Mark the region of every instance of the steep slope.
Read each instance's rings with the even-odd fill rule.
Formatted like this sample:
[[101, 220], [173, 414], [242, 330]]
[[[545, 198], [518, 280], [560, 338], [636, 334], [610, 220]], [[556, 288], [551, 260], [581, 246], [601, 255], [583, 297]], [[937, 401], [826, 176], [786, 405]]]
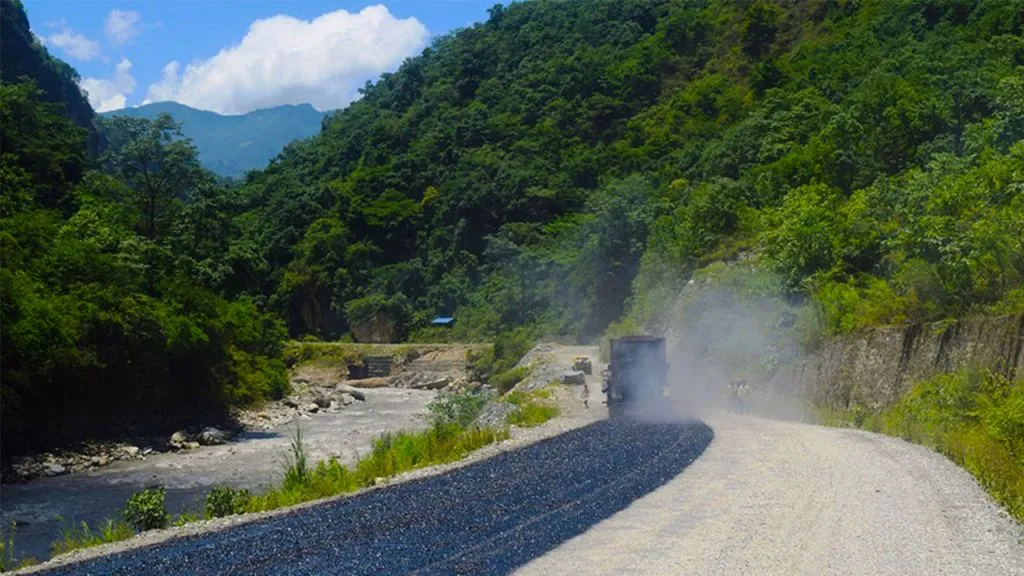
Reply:
[[178, 138], [170, 123], [123, 118], [103, 123], [104, 152], [95, 154], [96, 131], [76, 126], [78, 121], [92, 128], [93, 112], [76, 86], [77, 72], [33, 43], [29, 22], [19, 2], [2, 3], [4, 76], [0, 84], [0, 350], [0, 471], [18, 454], [90, 438], [171, 432], [189, 422], [223, 418], [231, 406], [280, 395], [287, 389], [281, 345], [285, 332], [277, 319], [260, 311], [252, 300], [226, 287], [233, 277], [228, 262], [245, 261], [246, 251], [231, 244], [239, 235], [233, 224], [243, 207], [237, 192], [200, 167], [194, 147]]
[[125, 116], [153, 120], [162, 113], [169, 113], [175, 121], [181, 123], [183, 134], [192, 140], [198, 149], [201, 162], [204, 167], [222, 176], [241, 178], [247, 171], [262, 168], [290, 142], [310, 137], [318, 133], [326, 113], [318, 112], [310, 104], [296, 105], [285, 105], [251, 112], [246, 114], [227, 116], [208, 111], [199, 110], [174, 102], [159, 102], [136, 107], [102, 113], [102, 117]]
[[30, 30], [27, 15], [20, 0], [0, 0], [0, 35], [3, 39], [3, 49], [0, 53], [0, 77], [5, 82], [16, 82], [23, 78], [32, 78], [43, 92], [47, 102], [61, 104], [67, 117], [80, 127], [91, 131], [94, 113], [78, 85], [79, 75], [70, 65], [51, 56], [45, 47], [34, 38]]
[[[440, 39], [420, 55], [365, 89], [362, 99], [330, 118], [319, 137], [293, 146], [247, 184], [254, 225], [248, 232], [268, 264], [259, 289], [286, 319], [292, 333], [338, 336], [355, 323], [393, 321], [399, 334], [423, 327], [434, 314], [458, 314], [454, 337], [481, 337], [524, 325], [529, 333], [556, 332], [590, 339], [630, 309], [648, 314], [700, 265], [755, 249], [791, 293], [836, 298], [834, 325], [843, 330], [856, 318], [879, 323], [962, 314], [976, 307], [1023, 301], [1024, 248], [1001, 231], [1021, 228], [1019, 139], [1024, 135], [1022, 9], [1021, 1], [948, 2], [927, 0], [845, 2], [610, 0], [518, 3], [492, 9], [488, 21]], [[877, 310], [856, 312], [863, 297]]]

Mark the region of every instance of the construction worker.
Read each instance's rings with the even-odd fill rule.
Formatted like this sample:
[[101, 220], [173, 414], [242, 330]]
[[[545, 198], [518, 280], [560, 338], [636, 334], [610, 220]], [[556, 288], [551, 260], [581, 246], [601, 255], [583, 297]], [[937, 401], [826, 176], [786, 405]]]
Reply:
[[738, 378], [730, 381], [730, 412], [735, 413], [743, 414], [748, 412], [748, 401], [750, 389], [745, 379]]
[[751, 390], [749, 385], [744, 378], [739, 380], [738, 393], [740, 409], [740, 414], [748, 414], [750, 411], [749, 405], [750, 399], [750, 394]]

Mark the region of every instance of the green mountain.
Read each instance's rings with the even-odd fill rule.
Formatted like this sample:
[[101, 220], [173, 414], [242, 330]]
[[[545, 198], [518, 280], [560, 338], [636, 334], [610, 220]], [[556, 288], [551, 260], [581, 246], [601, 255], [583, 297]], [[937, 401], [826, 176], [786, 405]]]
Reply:
[[[102, 154], [88, 148], [89, 131], [67, 120], [91, 117], [74, 85], [75, 71], [32, 42], [20, 1], [3, 0], [3, 54], [19, 53], [27, 65], [0, 85], [0, 249], [2, 453], [90, 433], [178, 429], [181, 423], [281, 394], [287, 389], [281, 341], [288, 337], [387, 334], [393, 339], [494, 341], [493, 354], [474, 358], [474, 370], [500, 387], [522, 374], [508, 369], [544, 333], [587, 342], [614, 333], [656, 328], [684, 286], [711, 286], [710, 296], [684, 305], [687, 321], [727, 323], [713, 312], [735, 299], [783, 301], [800, 312], [771, 326], [798, 326], [805, 343], [872, 325], [911, 323], [1024, 310], [1024, 0], [580, 0], [522, 2], [492, 8], [487, 21], [445, 36], [363, 90], [360, 100], [325, 119], [319, 135], [284, 146], [293, 123], [256, 114], [227, 118], [181, 108], [170, 109], [205, 154], [275, 141], [241, 184], [221, 181], [202, 168], [195, 148], [165, 119], [99, 118]], [[764, 377], [776, 367], [778, 351], [768, 349], [743, 369]], [[743, 339], [712, 343], [730, 360], [760, 348]], [[217, 140], [193, 129], [241, 121], [247, 129]], [[429, 327], [434, 315], [453, 315], [458, 321], [447, 331]]]
[[838, 333], [866, 325], [931, 319], [1024, 306], [1024, 247], [1013, 231], [1024, 230], [1021, 163], [1024, 152], [1024, 1], [881, 0], [792, 2], [779, 0], [572, 0], [495, 6], [487, 21], [439, 39], [420, 55], [365, 89], [361, 99], [328, 119], [321, 134], [288, 150], [246, 185], [253, 204], [251, 237], [270, 266], [256, 282], [296, 335], [338, 336], [384, 311], [402, 331], [418, 332], [437, 313], [458, 317], [452, 338], [489, 338], [514, 328], [522, 334], [556, 333], [589, 340], [623, 318], [641, 325], [654, 318], [702, 266], [740, 256], [772, 274], [788, 298], [815, 302], [827, 330]]
[[201, 163], [206, 168], [222, 176], [238, 178], [250, 170], [261, 169], [291, 141], [307, 138], [319, 132], [326, 113], [318, 112], [310, 104], [280, 106], [254, 111], [246, 114], [227, 116], [208, 111], [199, 110], [174, 102], [158, 102], [136, 107], [102, 113], [101, 117], [124, 116], [154, 120], [160, 113], [169, 113], [182, 127], [183, 134], [192, 140], [198, 149]]

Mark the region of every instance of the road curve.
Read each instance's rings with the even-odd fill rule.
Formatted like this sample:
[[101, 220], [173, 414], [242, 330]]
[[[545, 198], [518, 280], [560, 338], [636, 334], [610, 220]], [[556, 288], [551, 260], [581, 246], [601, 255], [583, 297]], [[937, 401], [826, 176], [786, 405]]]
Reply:
[[519, 575], [571, 574], [857, 575], [981, 575], [1004, 576], [1024, 575], [1024, 530], [1001, 509], [991, 502], [969, 474], [932, 450], [871, 433], [741, 417], [719, 417], [706, 420], [715, 430], [715, 439], [698, 461], [665, 485], [615, 515], [518, 570]]
[[49, 575], [192, 575], [251, 574], [255, 575], [364, 574], [506, 574], [611, 516], [677, 476], [700, 455], [714, 436], [710, 428], [699, 422], [662, 424], [604, 420], [437, 476], [411, 481], [217, 532], [167, 541], [161, 544], [40, 571]]

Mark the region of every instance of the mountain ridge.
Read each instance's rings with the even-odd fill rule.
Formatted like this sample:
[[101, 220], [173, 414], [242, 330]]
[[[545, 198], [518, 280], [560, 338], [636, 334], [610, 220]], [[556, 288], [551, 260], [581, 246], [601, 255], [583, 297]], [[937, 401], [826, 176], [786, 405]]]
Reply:
[[225, 115], [192, 107], [172, 101], [162, 101], [101, 113], [101, 117], [125, 116], [154, 119], [161, 113], [168, 113], [181, 124], [183, 133], [198, 147], [201, 165], [223, 177], [239, 178], [250, 170], [263, 168], [292, 141], [308, 138], [319, 132], [322, 122], [331, 112], [319, 112], [309, 104], [287, 104], [253, 111], [238, 115]]

